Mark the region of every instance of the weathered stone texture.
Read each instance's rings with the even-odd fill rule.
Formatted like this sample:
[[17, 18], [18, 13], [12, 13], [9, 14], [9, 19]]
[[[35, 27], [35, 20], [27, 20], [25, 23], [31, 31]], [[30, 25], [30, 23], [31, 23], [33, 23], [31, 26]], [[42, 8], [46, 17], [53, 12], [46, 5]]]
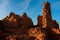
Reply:
[[32, 19], [28, 17], [26, 13], [25, 13], [21, 16], [18, 15], [12, 12], [11, 12], [9, 16], [8, 16], [2, 20], [0, 20], [0, 40], [60, 40], [60, 31], [58, 23], [54, 20], [52, 19], [50, 7], [50, 3], [49, 2], [45, 2], [44, 5], [43, 12], [43, 16], [41, 16], [39, 15], [37, 19], [38, 20], [37, 25], [33, 25]]

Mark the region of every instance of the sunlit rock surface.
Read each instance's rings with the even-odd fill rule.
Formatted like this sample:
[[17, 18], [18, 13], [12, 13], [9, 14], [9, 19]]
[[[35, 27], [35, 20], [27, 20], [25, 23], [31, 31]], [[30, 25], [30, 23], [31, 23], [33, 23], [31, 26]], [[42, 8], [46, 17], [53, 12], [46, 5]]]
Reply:
[[1, 20], [0, 21], [0, 40], [60, 40], [60, 31], [58, 23], [57, 24], [56, 20], [53, 20], [51, 15], [50, 4], [49, 2], [45, 2], [44, 5], [43, 12], [43, 16], [41, 16], [39, 15], [37, 19], [38, 20], [37, 25], [34, 25], [31, 18], [28, 17], [26, 13], [25, 13], [21, 16], [16, 14], [13, 12], [10, 13], [10, 15]]

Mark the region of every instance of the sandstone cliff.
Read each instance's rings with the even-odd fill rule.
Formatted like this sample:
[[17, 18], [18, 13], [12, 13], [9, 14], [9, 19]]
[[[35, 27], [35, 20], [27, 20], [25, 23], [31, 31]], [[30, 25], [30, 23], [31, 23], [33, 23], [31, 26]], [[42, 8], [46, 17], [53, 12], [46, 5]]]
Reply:
[[[10, 15], [3, 19], [3, 20], [0, 20], [0, 34], [2, 34], [2, 35], [0, 35], [0, 40], [60, 40], [60, 31], [58, 27], [59, 27], [58, 24], [54, 21], [54, 22], [52, 22], [53, 23], [52, 26], [55, 26], [55, 27], [42, 28], [42, 24], [39, 23], [43, 23], [41, 22], [42, 21], [42, 16], [38, 16], [38, 24], [35, 26], [35, 25], [34, 26], [32, 20], [27, 15], [25, 12], [22, 16], [20, 16], [12, 12], [10, 14]], [[55, 22], [55, 24], [54, 23]], [[57, 25], [56, 24], [57, 24]], [[55, 26], [56, 25], [56, 26]]]

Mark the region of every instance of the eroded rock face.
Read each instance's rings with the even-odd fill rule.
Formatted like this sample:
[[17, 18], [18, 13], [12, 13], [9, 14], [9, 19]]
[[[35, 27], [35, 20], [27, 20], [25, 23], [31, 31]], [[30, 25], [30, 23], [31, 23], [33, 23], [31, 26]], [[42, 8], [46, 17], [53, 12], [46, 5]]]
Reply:
[[36, 24], [40, 27], [42, 27], [42, 16], [39, 15], [38, 18], [38, 24]]
[[25, 12], [22, 16], [20, 16], [18, 15], [12, 12], [11, 11], [10, 15], [3, 19], [3, 22], [6, 22], [5, 26], [7, 23], [10, 27], [10, 24], [12, 26], [13, 25], [17, 27], [22, 26], [32, 27], [33, 26], [33, 22], [32, 21], [26, 14]]
[[12, 12], [11, 11], [10, 15], [5, 18], [1, 21], [0, 26], [2, 26], [4, 31], [11, 33], [16, 33], [14, 34], [18, 33], [22, 33], [20, 32], [24, 33], [29, 29], [27, 28], [33, 27], [33, 23], [31, 19], [25, 14], [27, 13], [25, 13], [21, 16], [18, 15]]
[[42, 28], [42, 30], [39, 28], [31, 28], [28, 32], [29, 36], [31, 37], [35, 37], [35, 39], [33, 40], [48, 40], [48, 37], [47, 39], [48, 36], [47, 37], [46, 33]]
[[[42, 22], [41, 22], [42, 21], [42, 16], [38, 16], [38, 24], [35, 26], [35, 25], [34, 26], [32, 20], [27, 16], [27, 14], [25, 13], [22, 16], [20, 16], [12, 12], [10, 13], [10, 15], [3, 19], [3, 20], [0, 20], [0, 29], [1, 31], [0, 31], [0, 34], [2, 34], [2, 35], [0, 35], [0, 38], [1, 40], [5, 40], [5, 39], [8, 40], [9, 39], [9, 40], [60, 40], [60, 30], [59, 30], [59, 27], [56, 21], [51, 21], [50, 25], [52, 23], [52, 26], [51, 27], [50, 26], [48, 28], [42, 28]], [[54, 26], [56, 26], [54, 27]], [[8, 38], [8, 37], [10, 37]], [[41, 23], [41, 24], [40, 24]], [[3, 38], [2, 38], [3, 37]], [[7, 38], [7, 39], [6, 38]]]
[[22, 22], [23, 26], [33, 27], [33, 23], [31, 19], [28, 17], [26, 13], [25, 12], [22, 16]]

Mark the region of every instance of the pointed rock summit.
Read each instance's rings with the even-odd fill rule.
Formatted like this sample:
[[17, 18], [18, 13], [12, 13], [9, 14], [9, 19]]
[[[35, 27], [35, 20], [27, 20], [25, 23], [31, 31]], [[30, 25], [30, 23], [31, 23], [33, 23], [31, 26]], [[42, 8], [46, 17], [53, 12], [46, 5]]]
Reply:
[[24, 18], [28, 17], [27, 16], [27, 14], [25, 13], [21, 16]]

